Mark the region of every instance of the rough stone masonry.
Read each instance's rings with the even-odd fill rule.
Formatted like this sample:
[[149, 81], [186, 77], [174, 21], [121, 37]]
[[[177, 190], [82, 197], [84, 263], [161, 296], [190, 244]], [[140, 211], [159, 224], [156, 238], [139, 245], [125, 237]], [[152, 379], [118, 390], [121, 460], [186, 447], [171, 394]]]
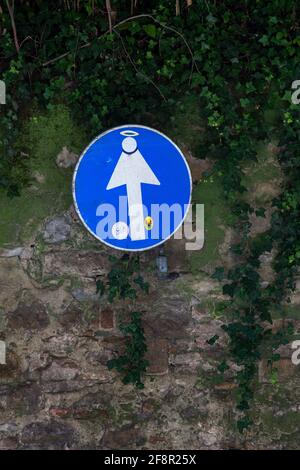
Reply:
[[[220, 284], [209, 277], [214, 264], [208, 262], [202, 270], [192, 272], [190, 254], [184, 250], [184, 244], [177, 240], [168, 241], [165, 249], [169, 265], [169, 275], [162, 280], [157, 277], [155, 262], [158, 253], [155, 249], [141, 255], [142, 270], [151, 287], [149, 295], [140, 296], [134, 306], [144, 312], [144, 326], [147, 340], [149, 365], [143, 390], [123, 385], [118, 374], [107, 370], [106, 362], [124, 348], [124, 339], [118, 328], [118, 323], [127, 316], [133, 302], [122, 301], [111, 304], [96, 294], [96, 278], [105, 276], [110, 269], [108, 256], [113, 251], [105, 248], [87, 234], [71, 208], [45, 220], [23, 246], [5, 246], [0, 253], [0, 340], [6, 344], [6, 364], [0, 364], [0, 449], [235, 449], [298, 448], [300, 437], [300, 409], [299, 367], [292, 365], [290, 344], [282, 348], [278, 382], [274, 384], [265, 363], [261, 363], [254, 406], [255, 425], [241, 437], [235, 427], [234, 394], [233, 363], [223, 383], [215, 383], [213, 378], [217, 363], [226, 356], [226, 338], [221, 328], [223, 322], [219, 307], [225, 301]], [[228, 266], [233, 262], [229, 247], [233, 235], [230, 228], [224, 228], [224, 241], [215, 248], [221, 261]], [[263, 281], [267, 283], [271, 276], [270, 259], [265, 258], [262, 270]], [[206, 341], [217, 333], [220, 337], [219, 343], [211, 347]], [[257, 232], [265, 230], [260, 221], [253, 220], [253, 230]], [[291, 317], [296, 329], [300, 328], [299, 319]], [[299, 291], [292, 300], [297, 311]], [[192, 161], [192, 171], [199, 171], [199, 167]], [[267, 189], [262, 187], [256, 190], [256, 194]], [[274, 322], [275, 329], [283, 320]]]

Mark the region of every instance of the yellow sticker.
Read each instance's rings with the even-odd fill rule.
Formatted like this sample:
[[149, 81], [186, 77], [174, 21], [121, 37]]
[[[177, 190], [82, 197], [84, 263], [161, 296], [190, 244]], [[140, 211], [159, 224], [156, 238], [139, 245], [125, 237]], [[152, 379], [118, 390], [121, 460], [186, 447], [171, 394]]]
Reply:
[[147, 230], [151, 230], [153, 227], [153, 219], [149, 216], [147, 216], [144, 221], [144, 225]]

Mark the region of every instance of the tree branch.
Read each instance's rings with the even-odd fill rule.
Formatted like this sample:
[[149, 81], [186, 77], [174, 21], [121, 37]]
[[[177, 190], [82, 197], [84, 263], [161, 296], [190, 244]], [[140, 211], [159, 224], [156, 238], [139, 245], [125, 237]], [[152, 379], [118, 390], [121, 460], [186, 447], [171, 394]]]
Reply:
[[106, 6], [108, 17], [109, 27], [109, 31], [111, 34], [112, 30], [112, 24], [111, 11], [111, 7], [110, 0], [106, 0]]
[[10, 4], [9, 0], [6, 0], [6, 3], [10, 17], [11, 21], [11, 24], [13, 32], [14, 41], [17, 52], [18, 54], [20, 49], [18, 38], [17, 35], [17, 32], [14, 17], [14, 0], [12, 0], [12, 4]]

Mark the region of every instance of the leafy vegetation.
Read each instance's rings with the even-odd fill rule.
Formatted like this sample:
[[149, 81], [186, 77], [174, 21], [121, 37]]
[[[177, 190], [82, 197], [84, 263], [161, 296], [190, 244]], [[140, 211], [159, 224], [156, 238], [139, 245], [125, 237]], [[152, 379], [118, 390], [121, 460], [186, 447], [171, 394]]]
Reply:
[[[72, 202], [71, 185], [72, 169], [59, 169], [55, 162], [55, 158], [59, 151], [65, 146], [77, 153], [87, 143], [85, 134], [81, 127], [72, 119], [67, 108], [61, 105], [56, 105], [42, 113], [34, 110], [31, 117], [22, 124], [18, 138], [18, 145], [23, 149], [27, 163], [27, 169], [31, 176], [30, 186], [23, 189], [19, 197], [10, 198], [0, 195], [0, 245], [6, 245], [19, 244], [30, 238], [40, 223], [47, 217], [52, 216], [69, 208]], [[17, 166], [14, 170], [19, 171]]]
[[132, 256], [126, 254], [119, 258], [115, 256], [110, 256], [109, 258], [112, 264], [112, 268], [107, 277], [107, 282], [105, 282], [101, 279], [97, 279], [96, 283], [97, 291], [101, 297], [108, 290], [108, 301], [113, 302], [115, 298], [120, 299], [125, 299], [127, 298], [133, 300], [137, 298], [137, 292], [135, 287], [139, 286], [141, 290], [148, 294], [149, 290], [149, 283], [145, 282], [140, 273], [140, 265], [139, 256], [136, 255]]
[[[165, 129], [177, 127], [173, 117], [180, 114], [182, 123], [184, 103], [190, 102], [196, 111], [195, 122], [190, 122], [194, 153], [201, 159], [209, 155], [215, 162], [212, 177], [221, 181], [224, 195], [231, 210], [241, 240], [231, 249], [241, 257], [239, 263], [227, 272], [219, 269], [215, 277], [224, 283], [223, 291], [232, 299], [227, 309], [229, 321], [223, 327], [229, 337], [231, 358], [240, 367], [235, 377], [238, 384], [237, 405], [241, 415], [237, 425], [241, 431], [251, 423], [251, 401], [255, 390], [258, 364], [267, 342], [269, 363], [277, 362], [278, 340], [286, 341], [272, 332], [272, 306], [283, 301], [295, 287], [294, 279], [300, 264], [300, 208], [299, 107], [290, 104], [290, 88], [300, 71], [299, 6], [292, 0], [240, 2], [226, 0], [222, 2], [195, 0], [187, 2], [141, 0], [132, 3], [130, 12], [126, 0], [115, 1], [107, 11], [103, 11], [103, 2], [95, 0], [84, 2], [54, 2], [31, 1], [30, 7], [22, 2], [13, 10], [4, 7], [0, 19], [1, 37], [0, 48], [2, 80], [6, 81], [7, 105], [0, 108], [1, 149], [0, 172], [0, 187], [8, 196], [19, 195], [21, 189], [31, 183], [30, 156], [25, 156], [18, 136], [22, 119], [31, 114], [32, 104], [52, 109], [58, 101], [67, 104], [80, 123], [85, 121], [89, 137], [98, 134], [104, 129], [126, 121], [147, 124]], [[252, 207], [244, 196], [247, 192], [246, 167], [257, 162], [257, 144], [271, 142], [275, 137], [279, 143], [279, 164], [285, 176], [281, 194], [273, 202], [274, 212], [270, 231], [254, 239], [250, 237], [250, 214], [265, 215], [261, 207]], [[105, 284], [98, 281], [99, 295], [107, 289], [110, 300], [135, 297], [134, 283], [147, 290], [139, 275], [133, 280], [134, 269], [128, 259], [124, 265], [117, 263]], [[132, 346], [123, 359], [113, 365], [126, 374], [126, 381], [133, 381], [140, 386], [140, 373], [143, 369], [143, 339], [139, 317], [136, 313], [126, 331], [132, 335]], [[275, 270], [275, 282], [264, 287], [259, 274], [260, 256], [276, 247]], [[226, 364], [219, 366], [220, 374], [225, 374]]]
[[[107, 362], [108, 369], [115, 369], [123, 375], [122, 383], [127, 384], [132, 383], [138, 388], [143, 388], [142, 376], [148, 366], [148, 362], [144, 357], [147, 350], [142, 323], [142, 314], [139, 312], [131, 312], [131, 318], [129, 323], [120, 325], [120, 331], [127, 336], [126, 345], [126, 353]], [[110, 256], [110, 260], [112, 264], [112, 268], [107, 276], [107, 280], [104, 281], [100, 278], [96, 280], [96, 288], [100, 298], [107, 292], [108, 301], [112, 302], [116, 299], [131, 299], [133, 302], [137, 297], [137, 286], [148, 295], [149, 289], [149, 284], [143, 278], [140, 273], [140, 261], [138, 255], [131, 255], [126, 254], [119, 258], [115, 256]]]
[[131, 312], [131, 321], [127, 324], [122, 324], [120, 327], [121, 332], [128, 337], [126, 344], [126, 350], [124, 354], [116, 358], [109, 360], [107, 364], [109, 369], [115, 369], [123, 375], [122, 381], [125, 384], [133, 383], [139, 389], [145, 388], [142, 379], [142, 375], [146, 370], [149, 363], [144, 357], [147, 350], [142, 323], [142, 314], [139, 312]]
[[[120, 331], [127, 336], [125, 354], [108, 361], [107, 366], [110, 369], [115, 369], [123, 375], [122, 383], [127, 384], [132, 383], [138, 388], [145, 388], [142, 380], [142, 376], [148, 366], [148, 362], [144, 357], [147, 350], [142, 322], [142, 314], [139, 312], [131, 312], [131, 318], [129, 323], [120, 325]], [[148, 295], [149, 289], [149, 284], [145, 282], [140, 273], [140, 257], [136, 255], [130, 256], [126, 254], [119, 258], [115, 256], [110, 256], [110, 260], [112, 264], [112, 268], [108, 274], [106, 283], [101, 279], [96, 279], [96, 288], [100, 298], [107, 292], [108, 301], [112, 302], [116, 299], [128, 299], [135, 300], [137, 297], [137, 286]]]

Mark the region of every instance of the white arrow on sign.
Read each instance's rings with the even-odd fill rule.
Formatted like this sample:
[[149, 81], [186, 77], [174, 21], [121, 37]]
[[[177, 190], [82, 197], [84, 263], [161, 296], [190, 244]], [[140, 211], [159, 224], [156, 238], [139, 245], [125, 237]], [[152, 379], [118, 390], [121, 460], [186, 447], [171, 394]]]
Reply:
[[[122, 152], [117, 164], [106, 188], [108, 190], [121, 186], [126, 185], [128, 204], [128, 209], [130, 225], [130, 234], [131, 240], [145, 240], [145, 234], [144, 219], [143, 206], [141, 184], [161, 185], [159, 181], [137, 148], [137, 141], [132, 137], [126, 137], [122, 142]], [[129, 135], [124, 132], [123, 135]]]

